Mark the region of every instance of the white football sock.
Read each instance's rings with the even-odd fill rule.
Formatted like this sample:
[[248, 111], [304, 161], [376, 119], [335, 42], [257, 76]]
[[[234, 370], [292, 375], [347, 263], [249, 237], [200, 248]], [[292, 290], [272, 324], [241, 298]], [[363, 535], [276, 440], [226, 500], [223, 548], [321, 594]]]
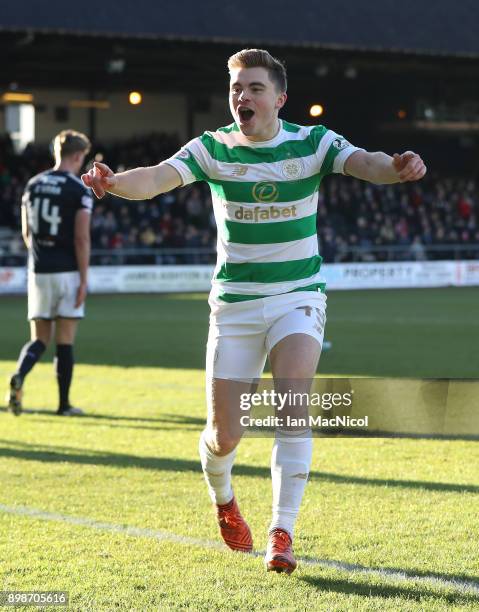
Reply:
[[202, 466], [211, 499], [214, 504], [220, 505], [227, 504], [233, 497], [233, 493], [231, 483], [231, 474], [232, 468], [236, 454], [236, 448], [228, 454], [224, 456], [215, 455], [209, 448], [206, 443], [205, 437], [206, 431], [203, 431], [200, 437], [199, 446], [199, 452]]
[[271, 467], [273, 494], [273, 515], [269, 530], [280, 528], [285, 530], [293, 537], [294, 527], [309, 473], [312, 456], [312, 439], [310, 431], [308, 436], [298, 437], [290, 436], [278, 433], [273, 446], [271, 461]]

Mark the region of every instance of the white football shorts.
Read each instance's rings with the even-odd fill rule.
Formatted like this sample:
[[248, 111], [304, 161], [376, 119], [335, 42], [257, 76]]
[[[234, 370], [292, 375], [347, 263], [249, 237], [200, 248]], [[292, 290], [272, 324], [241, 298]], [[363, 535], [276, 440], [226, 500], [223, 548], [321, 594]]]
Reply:
[[78, 271], [71, 272], [49, 273], [36, 274], [30, 271], [28, 275], [28, 320], [42, 319], [51, 320], [59, 317], [68, 318], [84, 318], [84, 304], [78, 308], [75, 308], [75, 304], [77, 292], [80, 282], [80, 276]]
[[320, 292], [308, 291], [299, 291], [286, 294], [233, 303], [225, 303], [216, 297], [210, 296], [209, 304], [211, 309], [206, 358], [206, 376], [229, 380], [252, 380], [260, 378], [264, 368], [267, 356], [279, 341], [292, 334], [302, 333], [316, 338], [322, 347], [326, 317], [326, 295]]

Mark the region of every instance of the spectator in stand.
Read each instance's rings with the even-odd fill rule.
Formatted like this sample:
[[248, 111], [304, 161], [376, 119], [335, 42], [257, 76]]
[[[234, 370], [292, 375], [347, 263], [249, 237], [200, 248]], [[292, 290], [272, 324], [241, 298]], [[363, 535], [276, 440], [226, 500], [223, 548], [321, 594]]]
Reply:
[[151, 226], [150, 225], [146, 225], [141, 232], [139, 236], [141, 246], [148, 248], [153, 248], [156, 243], [156, 236]]
[[413, 240], [410, 250], [413, 259], [417, 261], [423, 261], [427, 259], [425, 250], [421, 240], [420, 236], [416, 235]]

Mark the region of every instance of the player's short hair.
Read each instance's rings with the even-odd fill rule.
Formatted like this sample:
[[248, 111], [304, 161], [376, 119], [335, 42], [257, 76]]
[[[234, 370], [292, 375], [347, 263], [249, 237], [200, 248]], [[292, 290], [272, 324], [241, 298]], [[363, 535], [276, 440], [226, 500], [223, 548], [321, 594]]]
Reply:
[[79, 152], [83, 152], [87, 154], [91, 150], [91, 145], [90, 141], [86, 135], [80, 132], [70, 129], [62, 131], [54, 137], [53, 145], [55, 156], [61, 159], [72, 155]]
[[266, 69], [270, 79], [281, 93], [286, 92], [287, 88], [287, 78], [285, 64], [271, 55], [268, 51], [261, 49], [243, 49], [230, 57], [227, 64], [229, 71], [235, 68], [247, 68], [262, 67]]

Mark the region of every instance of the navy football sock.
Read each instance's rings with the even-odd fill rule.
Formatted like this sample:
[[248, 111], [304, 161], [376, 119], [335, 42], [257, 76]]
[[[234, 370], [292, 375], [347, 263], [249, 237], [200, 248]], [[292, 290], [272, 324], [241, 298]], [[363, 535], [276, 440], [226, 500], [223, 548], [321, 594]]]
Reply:
[[73, 346], [69, 344], [58, 344], [56, 350], [55, 364], [59, 393], [59, 410], [66, 410], [69, 406], [69, 392], [72, 379], [74, 361], [73, 356]]
[[16, 374], [20, 375], [22, 382], [26, 376], [31, 370], [42, 355], [46, 349], [46, 345], [40, 340], [36, 340], [27, 342], [21, 350], [17, 364], [17, 370]]

